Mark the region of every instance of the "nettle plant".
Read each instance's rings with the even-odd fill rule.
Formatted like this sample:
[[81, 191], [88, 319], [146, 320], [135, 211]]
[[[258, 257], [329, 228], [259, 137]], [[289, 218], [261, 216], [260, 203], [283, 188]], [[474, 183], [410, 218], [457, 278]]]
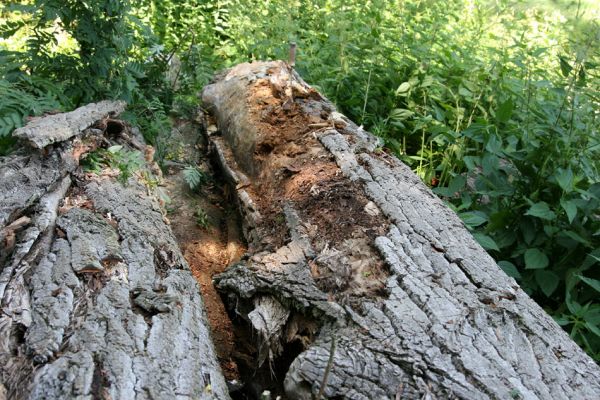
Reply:
[[447, 182], [434, 190], [451, 204], [477, 239], [494, 257], [507, 274], [514, 277], [571, 335], [586, 351], [598, 360], [600, 344], [600, 140], [597, 94], [587, 79], [598, 79], [594, 75], [595, 63], [584, 58], [585, 52], [579, 52], [571, 59], [561, 55], [556, 63], [563, 78], [556, 84], [540, 79], [514, 79], [501, 72], [495, 82], [488, 83], [496, 92], [492, 97], [484, 92], [480, 104], [486, 109], [467, 128], [459, 132], [445, 131], [436, 139], [449, 143], [444, 157], [435, 171]]

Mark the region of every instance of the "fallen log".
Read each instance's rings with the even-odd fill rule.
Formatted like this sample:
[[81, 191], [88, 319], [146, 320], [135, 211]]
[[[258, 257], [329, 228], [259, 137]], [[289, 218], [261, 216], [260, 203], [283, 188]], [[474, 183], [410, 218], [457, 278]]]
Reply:
[[[107, 399], [228, 398], [227, 388], [215, 356], [198, 287], [163, 216], [156, 191], [155, 165], [134, 151], [143, 148], [143, 142], [123, 122], [112, 119], [125, 107], [121, 102], [106, 102], [88, 105], [70, 113], [42, 117], [16, 132], [16, 136], [26, 140], [17, 153], [0, 159], [0, 297], [2, 313], [0, 317], [0, 393], [11, 399]], [[93, 153], [106, 158], [108, 165], [92, 165], [93, 173], [82, 169], [81, 162], [94, 163]], [[116, 167], [128, 169], [127, 163], [137, 166], [128, 177]], [[112, 165], [110, 160], [119, 155], [126, 157]]]
[[287, 64], [280, 62], [242, 64], [222, 74], [203, 91], [203, 101], [216, 123], [207, 130], [217, 159], [235, 191], [249, 248], [246, 258], [216, 278], [217, 287], [228, 300], [235, 320], [252, 328], [255, 337], [254, 368], [274, 363], [285, 354], [284, 390], [289, 399], [307, 399], [318, 397], [358, 399], [386, 398], [545, 399], [600, 399], [600, 368], [568, 336], [494, 261], [473, 238], [455, 213], [443, 204], [402, 162], [380, 150], [378, 140], [336, 111], [334, 106], [303, 81]]

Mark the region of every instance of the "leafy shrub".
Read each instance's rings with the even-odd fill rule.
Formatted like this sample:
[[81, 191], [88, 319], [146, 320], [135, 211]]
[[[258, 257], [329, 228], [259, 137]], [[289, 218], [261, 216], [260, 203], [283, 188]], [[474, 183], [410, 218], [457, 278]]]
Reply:
[[[0, 89], [2, 96], [0, 111], [2, 122], [0, 129], [0, 151], [6, 152], [10, 141], [5, 137], [28, 116], [35, 115], [48, 110], [68, 110], [83, 104], [107, 98], [119, 98], [134, 104], [138, 103], [145, 104], [159, 98], [164, 109], [171, 99], [171, 94], [164, 78], [167, 62], [165, 57], [156, 46], [151, 31], [132, 14], [130, 0], [102, 0], [90, 2], [81, 0], [33, 0], [29, 1], [13, 1], [0, 5], [0, 13], [3, 17], [0, 26]], [[148, 123], [153, 130], [147, 136], [156, 137], [154, 121]]]
[[600, 260], [600, 194], [600, 144], [595, 125], [594, 103], [585, 101], [588, 90], [583, 82], [576, 84], [586, 63], [582, 60], [574, 60], [569, 68], [562, 66], [565, 82], [555, 85], [543, 80], [514, 81], [505, 79], [499, 83], [500, 98], [489, 106], [489, 118], [479, 117], [466, 129], [460, 132], [460, 156], [451, 156], [448, 171], [453, 171], [448, 185], [433, 190], [451, 200], [465, 222], [508, 274], [512, 276], [569, 330], [574, 339], [598, 359], [600, 344], [600, 304], [598, 297], [600, 286], [598, 264]]
[[[27, 30], [29, 34], [23, 48], [18, 51], [7, 52], [12, 56], [10, 70], [4, 65], [5, 73], [40, 76], [64, 83], [65, 94], [77, 105], [104, 98], [121, 98], [130, 101], [133, 92], [138, 88], [138, 80], [144, 76], [144, 69], [141, 64], [146, 56], [144, 41], [147, 38], [137, 32], [144, 29], [132, 17], [129, 0], [105, 0], [90, 2], [79, 0], [35, 0], [31, 2], [11, 2], [5, 6], [5, 12], [13, 12], [13, 19], [1, 27], [2, 38], [6, 39], [18, 33], [19, 30]], [[70, 39], [70, 44], [57, 49], [57, 40], [60, 35], [66, 36]]]
[[134, 126], [139, 127], [146, 141], [156, 147], [155, 159], [163, 160], [166, 149], [166, 143], [169, 139], [171, 128], [171, 123], [167, 113], [168, 113], [169, 106], [161, 101], [159, 97], [148, 98], [140, 94], [133, 104], [129, 105], [126, 111], [122, 114], [122, 118], [128, 121]]
[[70, 104], [69, 100], [62, 95], [60, 87], [45, 79], [25, 76], [21, 76], [16, 82], [11, 82], [4, 80], [0, 80], [0, 130], [0, 155], [6, 154], [12, 146], [13, 142], [9, 135], [14, 129], [23, 126], [28, 116], [37, 116], [49, 111], [61, 111]]

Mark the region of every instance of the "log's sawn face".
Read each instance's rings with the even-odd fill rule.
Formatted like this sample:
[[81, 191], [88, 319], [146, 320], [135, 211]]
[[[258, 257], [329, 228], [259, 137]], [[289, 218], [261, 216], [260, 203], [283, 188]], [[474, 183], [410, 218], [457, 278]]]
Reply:
[[259, 344], [258, 365], [278, 356], [289, 343], [301, 343], [303, 350], [293, 360], [285, 376], [284, 387], [288, 398], [309, 399], [322, 391], [323, 396], [350, 399], [401, 398], [600, 399], [600, 369], [518, 285], [504, 273], [468, 232], [460, 220], [403, 163], [379, 150], [378, 140], [335, 111], [335, 107], [308, 85], [283, 62], [242, 64], [222, 74], [203, 91], [203, 99], [216, 121], [219, 132], [209, 136], [217, 157], [236, 191], [250, 253], [247, 259], [218, 277], [217, 286], [238, 304], [246, 304], [246, 318], [257, 333]]

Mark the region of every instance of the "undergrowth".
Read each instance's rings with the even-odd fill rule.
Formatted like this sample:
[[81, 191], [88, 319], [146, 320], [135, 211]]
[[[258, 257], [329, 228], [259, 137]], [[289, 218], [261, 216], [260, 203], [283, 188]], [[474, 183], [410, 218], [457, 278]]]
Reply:
[[[126, 184], [129, 178], [137, 171], [141, 170], [145, 163], [143, 156], [139, 151], [130, 151], [125, 149], [120, 145], [115, 145], [106, 149], [100, 148], [86, 155], [82, 161], [83, 171], [100, 174], [106, 169], [113, 169], [118, 171], [117, 180], [123, 184]], [[149, 177], [145, 177], [145, 181], [151, 185], [152, 183]]]

